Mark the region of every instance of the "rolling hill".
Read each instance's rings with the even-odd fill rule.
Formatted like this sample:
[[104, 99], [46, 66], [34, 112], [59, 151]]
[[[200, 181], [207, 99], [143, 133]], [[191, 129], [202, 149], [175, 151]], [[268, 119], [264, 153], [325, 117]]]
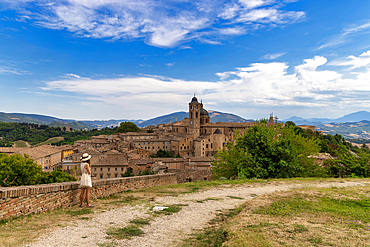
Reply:
[[[93, 120], [79, 121], [68, 119], [61, 119], [53, 117], [41, 115], [34, 114], [12, 113], [0, 113], [0, 122], [21, 122], [41, 124], [45, 124], [45, 125], [62, 127], [69, 126], [73, 129], [86, 129], [101, 128], [119, 126], [120, 123], [127, 121], [134, 122], [137, 126], [142, 127], [160, 124], [163, 123], [168, 123], [181, 120], [188, 117], [188, 112], [177, 112], [157, 117], [147, 120], [130, 120], [126, 119], [114, 120], [115, 119], [107, 120]], [[254, 121], [253, 119], [247, 120], [234, 114], [226, 113], [208, 110], [210, 116], [211, 122], [245, 122]]]

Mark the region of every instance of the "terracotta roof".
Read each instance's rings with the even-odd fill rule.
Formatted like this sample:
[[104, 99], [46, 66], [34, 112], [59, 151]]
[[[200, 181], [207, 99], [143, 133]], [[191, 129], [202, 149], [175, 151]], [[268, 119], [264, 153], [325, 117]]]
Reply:
[[44, 145], [40, 146], [32, 148], [24, 148], [16, 152], [17, 153], [24, 155], [25, 154], [29, 156], [34, 159], [37, 159], [51, 155], [62, 151], [62, 148], [55, 146], [47, 145]]
[[128, 165], [127, 158], [126, 160], [126, 155], [117, 156], [119, 155], [115, 156], [104, 156], [100, 159], [92, 163], [92, 166], [102, 166], [102, 165], [106, 166], [110, 166], [115, 165], [115, 166], [120, 165]]

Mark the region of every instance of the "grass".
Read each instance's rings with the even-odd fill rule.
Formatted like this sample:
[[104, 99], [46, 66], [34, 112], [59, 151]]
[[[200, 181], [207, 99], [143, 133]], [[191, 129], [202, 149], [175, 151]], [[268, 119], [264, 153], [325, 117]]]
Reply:
[[132, 220], [131, 219], [130, 223], [138, 225], [149, 225], [151, 220], [152, 219], [148, 219], [139, 218]]
[[370, 187], [360, 186], [362, 187], [330, 188], [310, 188], [298, 190], [291, 192], [282, 192], [257, 197], [247, 202], [243, 206], [230, 211], [221, 213], [209, 223], [209, 227], [191, 234], [188, 238], [183, 240], [179, 245], [184, 247], [231, 246], [259, 246], [263, 247], [274, 246], [370, 246]]
[[33, 147], [37, 147], [38, 146], [50, 144], [57, 143], [65, 139], [63, 138], [65, 137], [55, 137], [51, 138], [43, 142], [39, 143], [35, 145], [33, 145]]
[[134, 236], [140, 236], [144, 234], [146, 234], [136, 225], [130, 225], [128, 226], [123, 228], [119, 228], [113, 227], [108, 229], [107, 234], [110, 237], [118, 239], [129, 239]]
[[228, 237], [228, 233], [225, 228], [222, 224], [242, 211], [243, 207], [237, 207], [237, 208], [222, 212], [217, 215], [217, 217], [210, 222], [210, 226], [204, 229], [191, 234], [189, 238], [183, 240], [180, 245], [184, 247], [201, 247], [208, 246], [217, 247], [221, 247]]
[[90, 214], [94, 212], [92, 210], [87, 208], [82, 208], [84, 209], [76, 210], [71, 210], [66, 212], [66, 213], [71, 215], [73, 216], [77, 216], [81, 215]]
[[159, 215], [171, 215], [178, 212], [182, 209], [183, 206], [188, 206], [188, 204], [176, 204], [172, 205], [166, 205], [163, 207], [168, 207], [164, 209], [159, 211], [154, 211], [154, 214]]
[[29, 147], [30, 145], [29, 146], [28, 142], [20, 140], [18, 141], [14, 141], [15, 147]]
[[223, 246], [242, 246], [247, 243], [250, 246], [348, 246], [348, 242], [352, 246], [370, 246], [370, 244], [364, 245], [364, 243], [370, 243], [370, 187], [348, 187], [346, 188], [310, 189], [280, 193], [278, 195], [262, 196], [246, 203], [246, 207], [241, 214], [227, 222], [225, 229], [229, 233], [229, 237], [223, 244]]

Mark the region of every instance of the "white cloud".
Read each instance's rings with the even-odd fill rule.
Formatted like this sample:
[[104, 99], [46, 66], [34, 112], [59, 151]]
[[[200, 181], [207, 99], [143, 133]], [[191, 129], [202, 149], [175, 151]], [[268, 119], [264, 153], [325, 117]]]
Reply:
[[150, 45], [161, 47], [172, 47], [189, 40], [196, 40], [207, 43], [220, 44], [220, 40], [229, 36], [242, 35], [251, 30], [265, 26], [276, 26], [290, 24], [304, 20], [305, 13], [300, 11], [289, 11], [283, 10], [284, 5], [290, 2], [270, 0], [201, 0], [194, 2], [179, 0], [174, 1], [166, 0], [159, 1], [147, 0], [136, 1], [132, 0], [119, 1], [115, 0], [68, 0], [64, 1], [44, 0], [5, 0], [9, 7], [15, 9], [23, 16], [22, 21], [26, 21], [45, 28], [60, 30], [66, 30], [82, 37], [117, 40], [117, 39], [130, 40], [139, 38], [144, 39]]
[[358, 57], [351, 55], [346, 58], [351, 61], [347, 61], [335, 63], [333, 64], [344, 66], [352, 66], [348, 69], [352, 70], [358, 68], [365, 67], [369, 65], [370, 65], [370, 50], [366, 52], [364, 52]]
[[167, 63], [166, 66], [169, 67], [170, 67], [174, 66], [174, 63]]
[[331, 37], [317, 48], [318, 50], [339, 45], [347, 42], [349, 38], [350, 37], [356, 35], [361, 34], [361, 32], [365, 30], [370, 28], [370, 20], [369, 22], [359, 25], [353, 26], [343, 29], [341, 33], [339, 35], [335, 35]]
[[263, 56], [263, 59], [273, 60], [286, 54], [285, 52], [281, 53], [267, 54]]
[[[353, 79], [346, 78], [339, 72], [332, 70], [324, 69], [328, 62], [327, 58], [320, 56], [316, 56], [310, 59], [305, 59], [301, 64], [294, 67], [295, 72], [291, 74], [287, 72], [289, 65], [281, 62], [261, 63], [254, 63], [247, 67], [236, 68], [236, 70], [216, 73], [222, 80], [214, 82], [204, 81], [192, 81], [154, 76], [128, 77], [96, 80], [88, 78], [83, 78], [72, 74], [69, 78], [46, 83], [44, 91], [61, 91], [79, 94], [83, 98], [121, 107], [123, 111], [135, 109], [142, 110], [144, 106], [149, 106], [153, 109], [170, 107], [180, 109], [184, 108], [184, 102], [188, 102], [194, 91], [201, 96], [206, 107], [207, 102], [216, 102], [221, 108], [232, 108], [236, 106], [240, 108], [251, 107], [255, 108], [262, 107], [299, 107], [308, 108], [312, 111], [320, 111], [324, 109], [339, 109], [351, 107], [356, 109], [360, 105], [370, 105], [370, 100], [367, 96], [370, 92], [370, 85], [367, 80], [370, 76], [370, 68], [363, 72], [358, 72]], [[366, 57], [369, 52], [365, 52], [358, 57]]]

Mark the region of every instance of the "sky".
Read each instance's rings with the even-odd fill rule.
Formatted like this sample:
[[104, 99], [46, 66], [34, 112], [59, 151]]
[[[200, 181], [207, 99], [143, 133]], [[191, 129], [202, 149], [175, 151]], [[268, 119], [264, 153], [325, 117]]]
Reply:
[[81, 120], [146, 119], [179, 111], [187, 111], [189, 102], [194, 95], [203, 102], [205, 109], [236, 114], [247, 119], [268, 118], [271, 112], [281, 120], [296, 116], [307, 118], [337, 118], [347, 114], [363, 110], [370, 111], [370, 1], [366, 0], [199, 0], [195, 1], [179, 0], [0, 0], [0, 112], [41, 114], [60, 118]]

